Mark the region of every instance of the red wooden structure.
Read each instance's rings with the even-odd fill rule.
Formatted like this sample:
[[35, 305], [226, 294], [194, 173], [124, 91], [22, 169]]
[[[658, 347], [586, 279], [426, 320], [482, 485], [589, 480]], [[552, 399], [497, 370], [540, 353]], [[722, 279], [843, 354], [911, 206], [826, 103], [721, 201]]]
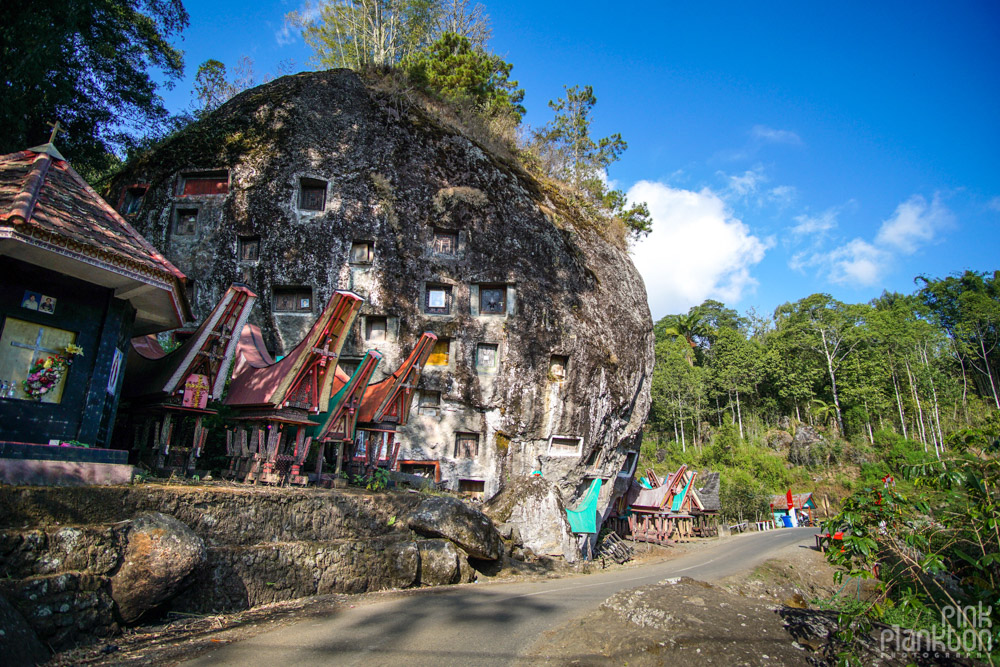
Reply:
[[202, 419], [217, 412], [208, 407], [208, 401], [221, 396], [238, 342], [237, 332], [242, 330], [257, 296], [244, 285], [232, 285], [198, 328], [175, 351], [166, 352], [155, 335], [132, 338], [128, 354], [116, 440], [120, 448], [131, 448], [137, 460], [159, 471], [184, 474], [194, 470], [207, 436]]
[[362, 303], [362, 298], [352, 292], [338, 291], [333, 294], [322, 312], [301, 342], [285, 358], [275, 362], [264, 348], [260, 333], [255, 327], [245, 327], [241, 335], [236, 366], [225, 403], [234, 409], [239, 423], [235, 431], [227, 433], [227, 447], [232, 461], [229, 472], [231, 476], [253, 482], [307, 484], [308, 478], [300, 472], [313, 438], [305, 433], [315, 425], [308, 417], [327, 411], [336, 376], [338, 356]]
[[407, 423], [411, 407], [413, 395], [423, 369], [437, 339], [435, 334], [426, 331], [417, 342], [407, 358], [394, 373], [381, 381], [368, 386], [362, 399], [357, 419], [357, 426], [350, 458], [351, 467], [357, 472], [369, 472], [376, 467], [395, 469], [399, 450], [399, 443], [395, 438], [397, 429]]

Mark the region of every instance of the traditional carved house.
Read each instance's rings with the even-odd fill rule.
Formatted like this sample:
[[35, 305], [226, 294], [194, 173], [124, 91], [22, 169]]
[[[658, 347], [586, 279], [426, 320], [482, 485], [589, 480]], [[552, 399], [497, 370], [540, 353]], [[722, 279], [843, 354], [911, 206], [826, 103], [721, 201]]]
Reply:
[[662, 483], [652, 470], [648, 470], [644, 478], [634, 484], [628, 498], [630, 512], [627, 517], [628, 524], [627, 533], [633, 540], [667, 544], [679, 539], [717, 534], [714, 522], [704, 518], [705, 506], [694, 487], [698, 473], [682, 465], [678, 470], [668, 475]]
[[198, 328], [176, 349], [167, 354], [155, 335], [132, 338], [122, 393], [124, 403], [121, 409], [115, 439], [119, 449], [131, 449], [135, 460], [161, 472], [187, 474], [193, 471], [208, 434], [202, 423], [205, 417], [216, 413], [207, 403], [222, 396], [242, 329], [257, 296], [243, 285], [232, 285]]
[[437, 340], [434, 334], [425, 332], [403, 362], [392, 375], [367, 387], [361, 402], [357, 417], [357, 434], [354, 440], [352, 462], [367, 468], [381, 465], [389, 469], [396, 467], [401, 443], [396, 439], [398, 430], [406, 425], [409, 419], [415, 389], [418, 385], [421, 373]]
[[[28, 469], [30, 460], [70, 459], [64, 472], [83, 480], [105, 479], [108, 474], [128, 475], [128, 465], [117, 469], [100, 466], [124, 464], [123, 453], [71, 447], [39, 449], [30, 445], [73, 441], [100, 448], [108, 446], [116, 413], [130, 337], [179, 327], [191, 314], [182, 289], [185, 277], [79, 176], [51, 143], [0, 157], [0, 354], [0, 440], [6, 443], [0, 456], [18, 456], [22, 461], [19, 474], [28, 475], [55, 464]], [[31, 481], [30, 476], [13, 481]]]
[[233, 459], [232, 475], [250, 481], [306, 483], [308, 477], [301, 472], [312, 438], [305, 433], [316, 425], [309, 418], [328, 409], [337, 370], [337, 361], [345, 339], [362, 303], [361, 298], [351, 292], [336, 291], [301, 342], [292, 349], [287, 356], [276, 362], [251, 337], [248, 342], [242, 336], [238, 350], [241, 358], [237, 362], [225, 404], [235, 410], [234, 418], [240, 423], [236, 432], [229, 434], [229, 452]]

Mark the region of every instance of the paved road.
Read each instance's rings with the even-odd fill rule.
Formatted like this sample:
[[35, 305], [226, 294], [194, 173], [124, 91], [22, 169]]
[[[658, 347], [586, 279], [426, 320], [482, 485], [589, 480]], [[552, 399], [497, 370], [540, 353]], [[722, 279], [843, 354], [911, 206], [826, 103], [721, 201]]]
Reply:
[[542, 633], [590, 611], [617, 591], [643, 586], [677, 575], [712, 581], [753, 567], [777, 550], [795, 544], [812, 545], [815, 528], [798, 528], [742, 535], [665, 562], [629, 569], [543, 581], [489, 584], [423, 590], [418, 593], [338, 611], [327, 618], [302, 621], [208, 652], [185, 665], [260, 665], [278, 667], [329, 665], [486, 666], [509, 665], [522, 655]]

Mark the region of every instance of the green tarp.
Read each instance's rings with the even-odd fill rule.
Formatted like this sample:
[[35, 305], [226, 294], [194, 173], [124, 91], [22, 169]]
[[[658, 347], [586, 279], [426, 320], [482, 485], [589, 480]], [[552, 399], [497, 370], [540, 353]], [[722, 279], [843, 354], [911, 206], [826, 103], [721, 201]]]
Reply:
[[693, 475], [684, 487], [681, 493], [675, 495], [671, 508], [671, 512], [680, 512], [684, 499], [688, 493], [688, 489], [693, 481], [694, 477]]
[[577, 510], [565, 510], [573, 533], [597, 533], [597, 504], [602, 484], [602, 480], [598, 478], [593, 480], [590, 487], [583, 496]]

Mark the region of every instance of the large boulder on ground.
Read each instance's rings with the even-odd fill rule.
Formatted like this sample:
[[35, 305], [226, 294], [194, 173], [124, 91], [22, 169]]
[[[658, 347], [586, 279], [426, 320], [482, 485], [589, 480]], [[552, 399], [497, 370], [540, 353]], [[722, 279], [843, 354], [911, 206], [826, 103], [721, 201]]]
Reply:
[[496, 521], [516, 526], [524, 549], [538, 555], [557, 556], [565, 558], [569, 563], [578, 560], [578, 552], [566, 516], [566, 511], [557, 487], [545, 478], [534, 476], [512, 479], [504, 489], [486, 504], [484, 511]]
[[470, 507], [456, 498], [442, 496], [427, 498], [408, 516], [407, 526], [422, 536], [446, 538], [462, 548], [471, 557], [488, 560], [496, 560], [500, 558], [502, 550], [502, 540], [492, 520], [480, 511]]
[[420, 553], [420, 582], [425, 585], [446, 585], [458, 582], [461, 575], [460, 562], [462, 555], [452, 542], [444, 539], [430, 539], [417, 542]]
[[811, 427], [804, 425], [799, 425], [791, 442], [788, 454], [788, 461], [794, 465], [807, 466], [813, 466], [822, 462], [822, 451], [826, 446], [826, 440]]
[[49, 659], [49, 652], [37, 637], [21, 613], [2, 596], [0, 596], [0, 656], [3, 656], [3, 664], [12, 667], [29, 666], [43, 663]]
[[173, 517], [159, 513], [150, 513], [139, 516], [128, 523], [124, 531], [125, 546], [122, 565], [111, 579], [111, 594], [117, 606], [120, 617], [126, 623], [136, 622], [143, 614], [170, 599], [181, 587], [187, 576], [206, 562], [206, 549], [203, 540], [184, 524]]
[[417, 583], [420, 572], [420, 565], [421, 559], [417, 543], [409, 541], [394, 544], [387, 548], [390, 570], [394, 579], [394, 587], [401, 588], [409, 587]]

